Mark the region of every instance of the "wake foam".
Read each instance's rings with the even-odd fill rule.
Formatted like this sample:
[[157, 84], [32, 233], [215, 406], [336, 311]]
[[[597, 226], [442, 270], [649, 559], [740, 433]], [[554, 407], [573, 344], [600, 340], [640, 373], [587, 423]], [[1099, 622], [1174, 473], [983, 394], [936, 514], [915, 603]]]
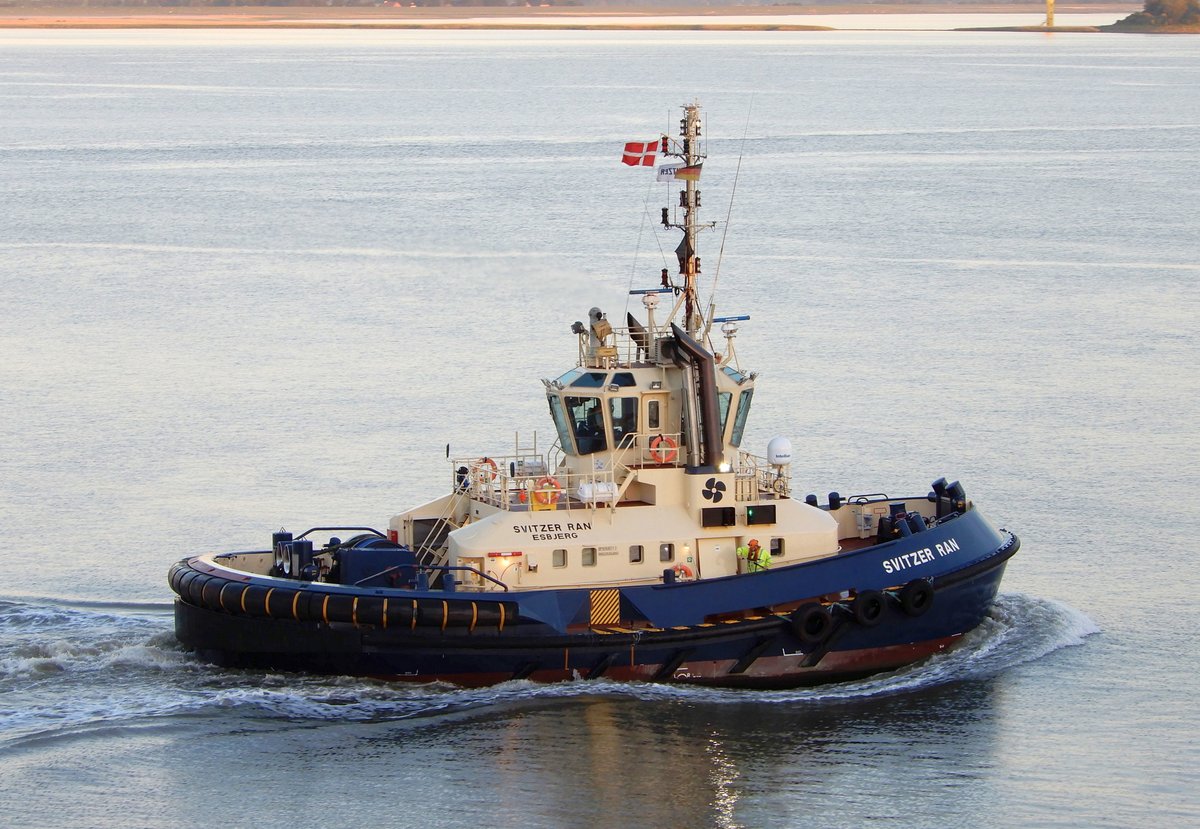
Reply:
[[168, 661], [177, 666], [186, 660], [170, 631], [168, 616], [154, 611], [158, 605], [75, 603], [47, 600], [35, 604], [0, 600], [0, 688], [9, 681], [62, 672], [94, 672], [112, 668], [162, 669]]

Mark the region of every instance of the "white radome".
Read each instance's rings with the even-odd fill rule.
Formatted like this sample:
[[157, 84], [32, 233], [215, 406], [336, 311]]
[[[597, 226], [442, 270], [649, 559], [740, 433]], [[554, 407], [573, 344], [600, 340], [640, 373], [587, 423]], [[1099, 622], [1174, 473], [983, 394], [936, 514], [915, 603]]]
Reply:
[[767, 448], [767, 454], [768, 462], [774, 466], [785, 466], [790, 464], [792, 459], [792, 446], [791, 442], [788, 438], [781, 436], [776, 436], [769, 441]]

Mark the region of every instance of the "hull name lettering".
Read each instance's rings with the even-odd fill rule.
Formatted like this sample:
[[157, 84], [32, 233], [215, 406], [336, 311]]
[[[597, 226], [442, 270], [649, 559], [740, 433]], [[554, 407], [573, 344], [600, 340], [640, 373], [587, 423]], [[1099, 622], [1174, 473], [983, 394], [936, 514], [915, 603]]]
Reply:
[[929, 563], [958, 551], [961, 547], [955, 538], [950, 538], [943, 542], [882, 561], [882, 566], [885, 572], [891, 574]]

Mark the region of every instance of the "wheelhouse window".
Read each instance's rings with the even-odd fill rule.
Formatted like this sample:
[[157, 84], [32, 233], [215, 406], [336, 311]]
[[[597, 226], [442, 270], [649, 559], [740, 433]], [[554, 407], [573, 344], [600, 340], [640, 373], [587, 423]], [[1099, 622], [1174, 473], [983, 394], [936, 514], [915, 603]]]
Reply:
[[730, 441], [733, 446], [740, 446], [751, 405], [753, 393], [753, 389], [747, 389], [741, 393], [738, 403], [737, 411], [734, 423], [733, 432]]
[[675, 556], [674, 543], [662, 543], [660, 546], [660, 562], [669, 562], [674, 561]]
[[732, 402], [732, 392], [720, 392], [718, 396], [719, 412], [720, 432], [723, 438], [725, 434], [730, 409]]
[[601, 388], [606, 384], [607, 376], [607, 372], [580, 372], [582, 373], [569, 384], [573, 387], [584, 388]]
[[557, 378], [557, 383], [563, 387], [569, 386], [584, 373], [581, 369], [572, 369]]
[[566, 396], [564, 400], [566, 410], [574, 435], [579, 456], [607, 450], [607, 441], [603, 415], [602, 399], [595, 397], [578, 397]]
[[567, 418], [560, 398], [553, 394], [548, 397], [551, 414], [557, 430], [560, 444], [564, 452], [570, 455], [574, 455], [575, 451]]
[[630, 563], [642, 563], [644, 560], [644, 549], [643, 545], [632, 545], [629, 549], [629, 559]]
[[552, 555], [552, 566], [556, 568], [566, 567], [567, 563], [567, 553], [566, 549], [554, 549]]
[[615, 372], [611, 379], [611, 384], [621, 387], [631, 387], [636, 385], [636, 381], [632, 372]]
[[595, 547], [584, 547], [582, 550], [582, 566], [596, 566], [597, 560], [597, 551]]
[[638, 417], [639, 397], [615, 397], [610, 399], [610, 413], [613, 435], [613, 445], [618, 447], [629, 445], [633, 440], [635, 434], [638, 430]]
[[747, 379], [742, 373], [730, 366], [725, 366], [722, 370], [724, 373], [736, 382], [740, 384]]

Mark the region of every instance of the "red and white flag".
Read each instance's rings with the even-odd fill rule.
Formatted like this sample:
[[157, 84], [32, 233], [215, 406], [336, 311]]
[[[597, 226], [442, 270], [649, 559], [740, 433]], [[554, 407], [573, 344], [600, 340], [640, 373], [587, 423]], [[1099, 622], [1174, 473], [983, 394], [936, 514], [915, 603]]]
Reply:
[[660, 143], [658, 139], [647, 142], [629, 142], [625, 144], [624, 152], [622, 158], [623, 163], [630, 166], [640, 166], [651, 167], [655, 166], [656, 154], [659, 148]]

